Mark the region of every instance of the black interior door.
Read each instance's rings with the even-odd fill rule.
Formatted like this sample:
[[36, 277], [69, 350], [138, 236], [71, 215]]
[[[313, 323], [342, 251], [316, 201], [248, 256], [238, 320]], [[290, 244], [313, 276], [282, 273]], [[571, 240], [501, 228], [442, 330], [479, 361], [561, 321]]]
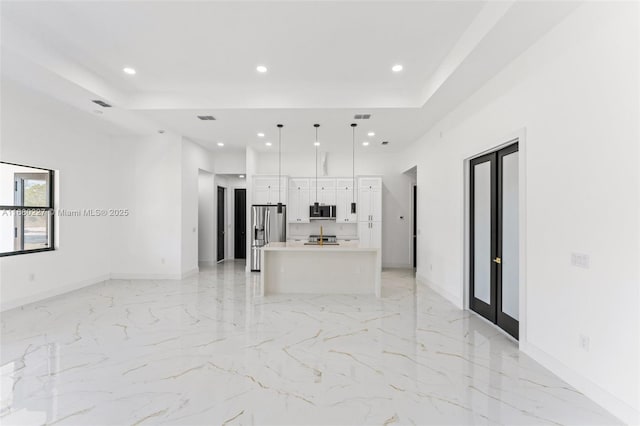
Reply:
[[412, 244], [413, 242], [413, 268], [417, 268], [417, 187], [415, 184], [413, 187], [413, 222], [412, 227], [413, 239]]
[[234, 257], [237, 259], [246, 259], [246, 189], [235, 189], [234, 194]]
[[224, 260], [225, 256], [225, 251], [224, 253], [225, 245], [225, 188], [218, 185], [217, 192], [217, 261]]
[[473, 159], [470, 164], [470, 308], [490, 321], [496, 324], [517, 339], [519, 334], [518, 309], [518, 266], [519, 262], [517, 225], [518, 215], [518, 201], [517, 160], [518, 144], [516, 143], [500, 150]]

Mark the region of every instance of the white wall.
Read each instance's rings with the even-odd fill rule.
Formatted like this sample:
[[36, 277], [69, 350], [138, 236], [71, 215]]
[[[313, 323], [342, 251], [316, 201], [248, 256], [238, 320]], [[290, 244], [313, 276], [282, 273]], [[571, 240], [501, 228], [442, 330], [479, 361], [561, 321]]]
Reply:
[[181, 229], [182, 236], [181, 243], [181, 275], [185, 276], [198, 271], [198, 178], [200, 170], [213, 173], [213, 158], [210, 152], [205, 149], [201, 146], [187, 139], [182, 138], [181, 143]]
[[[18, 84], [2, 79], [1, 96], [2, 104], [0, 138], [2, 142], [1, 161], [59, 170], [59, 196], [57, 206], [64, 209], [113, 208], [110, 193], [110, 182], [113, 172], [109, 158], [109, 141], [102, 123], [94, 117], [36, 93]], [[40, 299], [108, 278], [110, 270], [110, 249], [107, 243], [110, 237], [110, 219], [103, 217], [60, 217], [57, 226], [59, 244], [56, 251], [13, 256], [0, 258], [0, 293], [3, 309]]]
[[129, 217], [114, 219], [115, 225], [109, 237], [111, 252], [111, 272], [115, 278], [180, 278], [182, 269], [181, 236], [181, 136], [166, 133], [161, 135], [113, 138], [109, 145], [112, 162], [108, 172], [114, 204], [117, 208], [127, 208], [130, 212]]
[[[383, 152], [369, 153], [365, 148], [357, 148], [356, 159], [356, 175], [378, 175], [383, 177], [383, 185], [382, 202], [383, 206], [382, 247], [382, 261], [383, 267], [408, 267], [412, 266], [411, 255], [411, 178], [403, 173], [401, 169], [397, 167], [396, 155]], [[294, 177], [310, 177], [315, 176], [315, 154], [311, 146], [307, 154], [293, 153], [282, 153], [282, 174]], [[346, 155], [327, 153], [327, 176], [336, 177], [352, 177], [352, 160], [351, 155]], [[256, 174], [277, 174], [278, 168], [278, 160], [277, 153], [258, 153], [256, 161]], [[349, 230], [342, 229], [345, 233]], [[318, 171], [320, 177], [320, 167]]]
[[246, 255], [246, 271], [250, 271], [251, 251], [252, 236], [251, 221], [252, 189], [253, 176], [258, 173], [258, 154], [252, 147], [247, 147], [246, 150], [245, 161], [246, 183], [247, 187], [246, 198]]
[[243, 174], [246, 170], [246, 151], [243, 149], [237, 149], [229, 147], [216, 149], [212, 155], [213, 166], [217, 173], [222, 174]]
[[[505, 142], [518, 130], [525, 132], [526, 219], [525, 272], [526, 291], [523, 295], [527, 322], [521, 332], [521, 348], [627, 422], [638, 423], [639, 401], [640, 320], [638, 312], [640, 279], [639, 132], [639, 76], [638, 3], [583, 3], [577, 10], [406, 151], [400, 165], [405, 169], [417, 164], [419, 224], [418, 274], [461, 306], [464, 287], [464, 188], [463, 159]], [[569, 263], [572, 251], [590, 255], [590, 269], [575, 268]], [[590, 337], [589, 352], [579, 348], [579, 335]]]
[[198, 192], [199, 196], [198, 201], [198, 261], [206, 263], [215, 263], [215, 224], [214, 220], [215, 216], [214, 191], [214, 174], [200, 170], [198, 176]]

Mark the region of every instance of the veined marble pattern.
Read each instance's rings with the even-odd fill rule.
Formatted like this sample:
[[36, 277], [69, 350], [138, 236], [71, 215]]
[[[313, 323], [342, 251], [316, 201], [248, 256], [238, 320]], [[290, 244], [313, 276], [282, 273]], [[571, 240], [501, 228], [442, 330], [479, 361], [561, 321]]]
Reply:
[[5, 313], [1, 315], [1, 424], [131, 425], [146, 424], [217, 425], [244, 424], [271, 425], [440, 424], [616, 424], [620, 422], [519, 351], [515, 343], [494, 327], [469, 312], [460, 311], [428, 288], [416, 285], [412, 271], [383, 271], [383, 299], [372, 296], [307, 295], [254, 297], [259, 276], [245, 276], [243, 263], [227, 262], [183, 281], [113, 280]]

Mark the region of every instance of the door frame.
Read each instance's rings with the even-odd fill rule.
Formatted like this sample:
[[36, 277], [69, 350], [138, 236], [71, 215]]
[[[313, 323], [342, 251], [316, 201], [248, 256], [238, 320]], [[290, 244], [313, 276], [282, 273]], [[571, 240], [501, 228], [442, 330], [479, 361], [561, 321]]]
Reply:
[[[527, 243], [526, 198], [526, 165], [527, 151], [526, 128], [521, 128], [502, 137], [479, 141], [474, 146], [467, 149], [459, 156], [460, 174], [462, 181], [460, 188], [460, 201], [464, 208], [460, 220], [463, 231], [460, 237], [462, 241], [459, 257], [463, 266], [463, 272], [460, 282], [460, 290], [463, 297], [457, 301], [462, 309], [467, 310], [480, 318], [485, 319], [470, 309], [470, 270], [471, 263], [470, 254], [471, 240], [470, 217], [470, 164], [471, 160], [506, 147], [517, 142], [519, 155], [518, 170], [519, 184], [518, 188], [519, 194], [518, 212], [519, 228], [519, 337], [518, 344], [521, 349], [527, 344], [527, 305], [526, 301], [527, 289], [527, 274], [526, 264], [527, 254], [526, 247]], [[507, 336], [511, 337], [508, 333], [504, 332]], [[496, 329], [503, 331], [498, 326]]]

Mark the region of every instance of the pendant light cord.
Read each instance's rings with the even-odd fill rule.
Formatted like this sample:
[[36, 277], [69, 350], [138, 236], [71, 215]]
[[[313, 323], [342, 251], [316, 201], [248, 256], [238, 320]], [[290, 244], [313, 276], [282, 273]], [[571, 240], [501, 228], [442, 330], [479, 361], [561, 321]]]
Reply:
[[278, 184], [278, 202], [280, 205], [281, 201], [281, 149], [281, 132], [283, 125], [279, 124], [277, 125], [279, 134], [278, 136], [279, 140], [278, 142], [279, 160], [279, 171], [278, 175], [279, 179]]
[[319, 124], [314, 124], [316, 136], [315, 134], [315, 189], [315, 201], [317, 204], [318, 200], [318, 165], [317, 161], [318, 149], [318, 130]]
[[355, 202], [355, 129], [357, 125], [356, 123], [352, 123], [351, 125], [352, 129], [352, 202], [356, 203]]

